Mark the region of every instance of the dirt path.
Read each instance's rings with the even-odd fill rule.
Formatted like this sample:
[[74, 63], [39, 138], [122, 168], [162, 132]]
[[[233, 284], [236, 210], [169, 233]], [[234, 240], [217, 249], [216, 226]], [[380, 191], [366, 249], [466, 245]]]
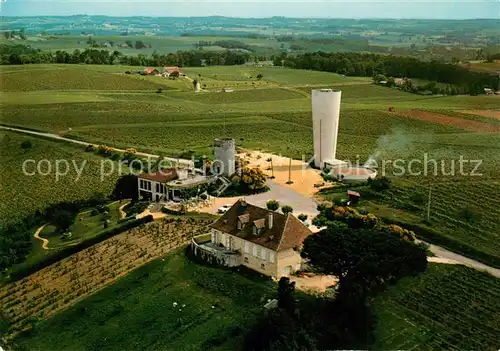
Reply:
[[47, 224], [44, 224], [36, 230], [34, 234], [34, 238], [35, 238], [42, 241], [42, 248], [46, 250], [50, 249], [48, 247], [49, 240], [46, 239], [39, 236], [39, 234], [44, 228]]
[[127, 201], [126, 203], [119, 207], [120, 218], [122, 219], [126, 217], [127, 215], [123, 210], [123, 208], [129, 204], [130, 202], [131, 201]]

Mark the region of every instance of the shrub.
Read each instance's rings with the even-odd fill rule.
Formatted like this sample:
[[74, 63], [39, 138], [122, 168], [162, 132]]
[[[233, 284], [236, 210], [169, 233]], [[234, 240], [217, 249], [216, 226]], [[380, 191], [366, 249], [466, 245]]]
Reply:
[[306, 221], [308, 217], [307, 215], [302, 213], [303, 214], [300, 214], [298, 215], [298, 219], [302, 221], [302, 222]]
[[293, 212], [293, 208], [292, 207], [288, 205], [284, 205], [283, 207], [282, 205], [281, 211], [282, 211], [284, 215], [288, 215], [288, 214]]
[[273, 211], [277, 211], [279, 209], [280, 205], [278, 201], [276, 200], [268, 200], [266, 204], [267, 209]]
[[21, 148], [24, 149], [28, 149], [32, 148], [32, 144], [30, 140], [26, 140], [21, 143]]

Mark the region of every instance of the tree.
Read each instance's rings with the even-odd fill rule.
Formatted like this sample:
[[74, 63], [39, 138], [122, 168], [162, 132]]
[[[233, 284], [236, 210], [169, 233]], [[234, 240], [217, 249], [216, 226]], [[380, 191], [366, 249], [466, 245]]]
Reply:
[[384, 75], [380, 74], [378, 74], [373, 77], [373, 81], [376, 83], [379, 83], [383, 81], [387, 81], [387, 79]]
[[263, 188], [266, 186], [266, 176], [260, 168], [252, 168], [246, 167], [242, 169], [240, 177], [240, 185], [254, 192]]
[[266, 204], [267, 209], [273, 211], [277, 211], [279, 209], [280, 205], [278, 201], [276, 200], [268, 200]]
[[175, 79], [179, 78], [180, 74], [178, 71], [172, 71], [174, 72], [170, 73], [169, 78], [171, 78], [175, 80]]
[[278, 307], [282, 308], [290, 312], [293, 312], [295, 302], [293, 297], [293, 293], [295, 290], [295, 282], [290, 282], [290, 279], [287, 277], [281, 277], [278, 284]]
[[73, 224], [75, 215], [71, 212], [67, 210], [63, 210], [59, 209], [60, 210], [56, 210], [52, 216], [51, 221], [61, 232], [66, 232], [72, 224]]
[[260, 80], [263, 78], [263, 75], [259, 73], [256, 77], [259, 81]]
[[282, 206], [281, 210], [285, 216], [288, 215], [288, 214], [293, 212], [293, 208], [292, 207], [288, 205], [283, 205], [285, 206]]
[[32, 148], [32, 144], [30, 140], [26, 140], [21, 143], [21, 148], [24, 149], [28, 149]]
[[299, 214], [298, 217], [298, 219], [302, 221], [303, 222], [307, 220], [308, 216], [308, 215], [301, 213], [303, 214]]
[[396, 85], [395, 83], [395, 79], [393, 77], [389, 77], [387, 80], [387, 81], [386, 85], [390, 87], [392, 87]]
[[193, 87], [196, 91], [196, 89], [198, 82], [195, 78], [192, 83], [193, 83]]
[[138, 198], [138, 187], [137, 176], [132, 174], [128, 174], [120, 177], [117, 181], [114, 189], [112, 193], [111, 197], [115, 199], [131, 199], [135, 202]]
[[377, 179], [373, 179], [369, 178], [368, 181], [370, 188], [376, 191], [382, 191], [390, 188], [392, 183], [390, 179], [384, 176], [382, 177]]
[[422, 245], [416, 244], [377, 230], [341, 228], [329, 227], [316, 234], [308, 237], [304, 242], [301, 256], [308, 260], [308, 264], [315, 270], [322, 273], [337, 276], [339, 280], [339, 298], [349, 303], [362, 303], [369, 295], [406, 276], [416, 275], [425, 271], [427, 265], [426, 248]]

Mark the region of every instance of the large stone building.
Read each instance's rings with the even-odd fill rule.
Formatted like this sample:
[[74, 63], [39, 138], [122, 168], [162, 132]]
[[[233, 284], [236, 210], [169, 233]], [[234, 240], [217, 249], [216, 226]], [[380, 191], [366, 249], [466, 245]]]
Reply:
[[210, 259], [227, 266], [234, 266], [243, 265], [263, 274], [274, 277], [287, 276], [301, 269], [303, 262], [298, 249], [302, 244], [304, 239], [312, 233], [303, 223], [291, 214], [285, 215], [249, 204], [243, 200], [239, 200], [220, 218], [210, 226], [210, 235], [193, 239], [192, 246], [196, 255]]

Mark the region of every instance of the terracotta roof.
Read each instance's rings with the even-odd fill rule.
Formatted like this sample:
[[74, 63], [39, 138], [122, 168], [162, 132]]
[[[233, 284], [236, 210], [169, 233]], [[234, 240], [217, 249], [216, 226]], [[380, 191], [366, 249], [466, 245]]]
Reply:
[[178, 177], [177, 173], [175, 168], [169, 168], [165, 169], [161, 170], [163, 171], [159, 171], [152, 173], [142, 173], [137, 177], [139, 178], [163, 183], [171, 181], [177, 179]]
[[[291, 214], [285, 215], [278, 213], [256, 206], [247, 203], [240, 199], [220, 218], [216, 222], [211, 225], [212, 228], [235, 236], [276, 251], [286, 250], [302, 244], [303, 240], [313, 233]], [[238, 229], [237, 224], [239, 217], [248, 215], [249, 221], [257, 225], [263, 225], [258, 235], [253, 234], [253, 226], [245, 226], [242, 230]], [[268, 217], [271, 212], [273, 216], [273, 224], [271, 229], [268, 228]]]
[[168, 67], [164, 67], [164, 71], [170, 73], [176, 71], [176, 72], [180, 72], [180, 68], [177, 66], [170, 66]]

